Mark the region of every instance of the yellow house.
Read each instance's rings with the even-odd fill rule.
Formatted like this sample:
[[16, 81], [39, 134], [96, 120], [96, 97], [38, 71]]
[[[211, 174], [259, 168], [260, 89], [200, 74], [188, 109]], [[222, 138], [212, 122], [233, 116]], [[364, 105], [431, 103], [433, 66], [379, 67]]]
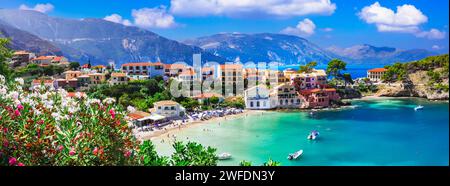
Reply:
[[80, 71], [66, 71], [65, 73], [64, 71], [65, 77], [65, 79], [68, 80], [72, 79], [77, 78], [82, 75], [82, 72]]
[[92, 73], [94, 74], [89, 74], [90, 79], [90, 83], [93, 84], [100, 84], [104, 82], [105, 82], [106, 79], [105, 74], [99, 73]]

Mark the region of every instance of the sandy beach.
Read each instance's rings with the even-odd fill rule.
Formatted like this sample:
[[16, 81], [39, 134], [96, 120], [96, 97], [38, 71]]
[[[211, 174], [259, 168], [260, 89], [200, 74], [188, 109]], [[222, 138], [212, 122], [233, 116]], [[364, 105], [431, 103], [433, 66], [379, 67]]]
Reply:
[[230, 120], [242, 117], [247, 117], [245, 116], [261, 113], [266, 111], [263, 110], [243, 110], [243, 112], [238, 114], [228, 115], [221, 117], [215, 117], [211, 119], [207, 120], [190, 121], [183, 124], [181, 124], [181, 120], [178, 120], [174, 121], [174, 124], [169, 125], [162, 128], [161, 130], [144, 132], [134, 132], [134, 134], [138, 140], [151, 140], [154, 138], [160, 137], [160, 136], [169, 134], [170, 135], [176, 134], [178, 132], [186, 128], [198, 125], [215, 123], [219, 123], [222, 121], [226, 120]]

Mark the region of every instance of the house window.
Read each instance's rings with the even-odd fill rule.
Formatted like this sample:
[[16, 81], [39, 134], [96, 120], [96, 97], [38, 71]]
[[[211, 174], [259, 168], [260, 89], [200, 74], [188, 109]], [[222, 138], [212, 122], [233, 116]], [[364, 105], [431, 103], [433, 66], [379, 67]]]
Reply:
[[255, 102], [257, 103], [257, 107], [260, 107], [260, 102], [259, 101]]
[[250, 102], [250, 107], [253, 107], [254, 103], [253, 105], [253, 102]]

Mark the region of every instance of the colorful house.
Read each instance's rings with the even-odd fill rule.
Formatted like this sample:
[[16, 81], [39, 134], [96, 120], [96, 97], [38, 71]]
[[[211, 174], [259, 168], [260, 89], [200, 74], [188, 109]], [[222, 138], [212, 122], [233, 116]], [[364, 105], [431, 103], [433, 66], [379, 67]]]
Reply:
[[318, 88], [314, 89], [300, 90], [299, 99], [302, 99], [300, 108], [322, 108], [331, 106], [332, 102], [335, 101], [339, 101], [340, 98], [336, 91], [337, 90], [333, 88], [329, 88], [321, 89]]
[[373, 68], [375, 69], [371, 69], [367, 71], [367, 78], [368, 78], [373, 82], [377, 82], [381, 81], [381, 79], [387, 70], [388, 69], [382, 68]]

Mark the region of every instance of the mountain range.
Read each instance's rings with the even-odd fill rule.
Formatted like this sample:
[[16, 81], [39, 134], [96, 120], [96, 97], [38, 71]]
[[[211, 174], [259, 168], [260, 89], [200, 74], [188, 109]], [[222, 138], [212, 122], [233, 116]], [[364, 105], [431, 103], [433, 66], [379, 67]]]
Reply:
[[0, 20], [0, 37], [9, 38], [11, 39], [9, 46], [11, 49], [18, 50], [26, 50], [30, 51], [39, 55], [63, 55], [60, 49], [52, 44], [48, 41], [42, 39], [32, 34], [25, 31], [20, 30], [7, 24]]
[[15, 28], [28, 32], [45, 40], [50, 42], [61, 50], [63, 54], [73, 61], [85, 62], [89, 60], [94, 64], [107, 64], [108, 61], [114, 61], [118, 64], [129, 62], [152, 61], [161, 61], [165, 63], [172, 63], [180, 61], [191, 62], [193, 53], [202, 53], [202, 60], [224, 62], [224, 59], [205, 52], [201, 48], [193, 46], [189, 46], [176, 41], [165, 38], [147, 30], [136, 27], [126, 26], [101, 19], [68, 19], [51, 17], [39, 12], [24, 10], [10, 10], [4, 9], [0, 11], [0, 20]]
[[239, 60], [245, 62], [249, 61], [258, 62], [273, 62], [271, 61], [281, 62], [285, 64], [301, 64], [312, 61], [316, 61], [320, 63], [325, 63], [336, 57], [331, 53], [323, 49], [303, 38], [295, 36], [269, 33], [252, 34], [228, 33], [226, 34], [219, 34], [183, 41], [187, 44], [200, 47], [204, 50], [224, 58], [228, 61], [234, 61]]
[[47, 54], [64, 55], [72, 61], [77, 61], [84, 63], [89, 60], [94, 64], [106, 64], [110, 61], [114, 61], [118, 65], [129, 62], [152, 61], [160, 61], [164, 63], [172, 63], [180, 61], [191, 63], [193, 53], [202, 53], [202, 61], [215, 61], [221, 63], [227, 61], [280, 62], [287, 65], [294, 64], [302, 64], [312, 61], [316, 61], [320, 64], [325, 64], [333, 58], [340, 58], [351, 64], [376, 64], [383, 65], [395, 62], [404, 62], [416, 60], [435, 54], [426, 50], [419, 49], [409, 50], [404, 50], [388, 47], [377, 47], [366, 44], [353, 46], [348, 48], [331, 47], [324, 49], [305, 39], [300, 37], [288, 35], [269, 33], [250, 34], [230, 33], [219, 34], [191, 39], [180, 42], [166, 38], [148, 30], [130, 26], [126, 26], [101, 19], [90, 18], [86, 19], [71, 19], [52, 17], [36, 11], [22, 10], [0, 9], [0, 36], [12, 39], [11, 48], [18, 50], [29, 50], [43, 55]]
[[429, 56], [436, 55], [438, 54], [436, 53], [421, 49], [402, 50], [390, 47], [377, 47], [367, 44], [357, 45], [346, 48], [342, 48], [334, 46], [325, 49], [347, 61], [350, 61], [354, 64], [371, 64], [369, 65], [378, 64], [388, 64], [396, 62], [407, 62], [422, 59]]

